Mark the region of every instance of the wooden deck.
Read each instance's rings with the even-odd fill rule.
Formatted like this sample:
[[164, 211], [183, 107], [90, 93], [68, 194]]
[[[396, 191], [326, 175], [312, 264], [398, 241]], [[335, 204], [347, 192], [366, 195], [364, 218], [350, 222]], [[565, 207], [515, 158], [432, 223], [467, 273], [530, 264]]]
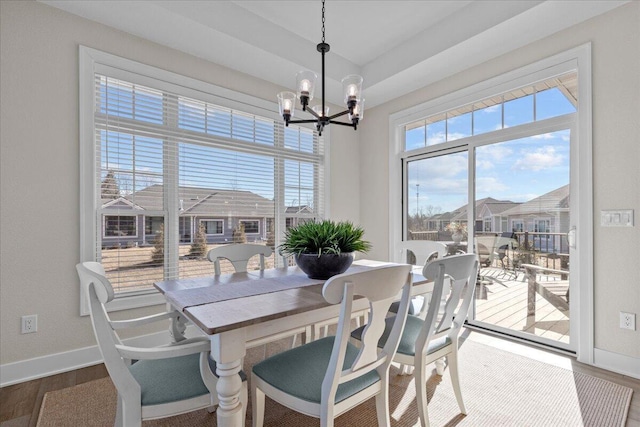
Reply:
[[[527, 281], [523, 271], [516, 274], [505, 274], [502, 269], [490, 267], [481, 269], [482, 282], [476, 287], [476, 311], [475, 320], [506, 328], [565, 343], [569, 343], [569, 310], [560, 310], [536, 292], [536, 310], [533, 316], [527, 316]], [[546, 276], [544, 280], [553, 280], [554, 276]]]

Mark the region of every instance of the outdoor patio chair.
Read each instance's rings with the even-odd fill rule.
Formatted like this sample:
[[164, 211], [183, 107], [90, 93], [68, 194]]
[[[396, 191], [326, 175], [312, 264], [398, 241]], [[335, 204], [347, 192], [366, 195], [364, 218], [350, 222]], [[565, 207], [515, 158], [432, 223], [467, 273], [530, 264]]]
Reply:
[[[114, 321], [109, 318], [106, 305], [115, 297], [110, 281], [106, 278], [103, 266], [97, 262], [85, 262], [75, 265], [82, 285], [86, 292], [92, 324], [98, 345], [108, 372], [117, 390], [117, 407], [115, 425], [124, 426], [141, 426], [143, 420], [158, 419], [206, 408], [211, 412], [218, 403], [216, 389], [217, 379], [215, 375], [216, 364], [210, 357], [211, 344], [207, 337], [197, 337], [157, 347], [143, 348], [126, 345], [120, 339], [118, 331], [176, 317], [178, 312], [167, 312], [140, 318]], [[245, 374], [241, 373], [243, 387], [241, 395], [242, 407], [245, 408], [248, 400]]]
[[[426, 263], [435, 259], [445, 257], [448, 253], [448, 249], [447, 245], [441, 242], [425, 240], [412, 240], [403, 242], [400, 246], [401, 256], [401, 261], [411, 265], [423, 267]], [[424, 315], [423, 311], [426, 310], [428, 295], [418, 295], [412, 299], [412, 303], [409, 307], [409, 315]], [[394, 302], [390, 308], [390, 312], [396, 313], [399, 306], [399, 302]]]
[[[416, 316], [407, 316], [406, 323], [394, 361], [406, 365], [414, 366], [416, 395], [419, 416], [423, 427], [429, 427], [426, 384], [427, 376], [427, 366], [435, 361], [437, 374], [442, 376], [444, 367], [439, 359], [446, 357], [455, 396], [462, 414], [467, 412], [462, 399], [457, 360], [458, 348], [458, 338], [470, 307], [474, 292], [478, 267], [478, 260], [476, 254], [461, 254], [434, 260], [426, 264], [423, 269], [423, 276], [434, 281], [434, 287], [426, 316], [424, 320]], [[383, 346], [395, 320], [393, 316], [387, 318], [385, 333], [378, 343], [379, 348]], [[353, 339], [362, 342], [367, 326], [354, 330], [351, 335]], [[440, 302], [444, 302], [444, 308]]]
[[515, 270], [515, 263], [513, 262], [512, 255], [513, 251], [517, 249], [518, 245], [518, 242], [513, 232], [503, 232], [501, 235], [496, 237], [495, 243], [494, 256], [499, 262], [503, 271], [498, 277], [514, 276], [513, 278], [517, 277], [517, 273]]
[[[254, 365], [251, 379], [252, 391], [253, 427], [261, 427], [264, 421], [265, 395], [279, 403], [296, 411], [318, 418], [322, 427], [333, 426], [333, 419], [375, 396], [378, 426], [390, 426], [389, 403], [389, 368], [398, 345], [406, 319], [410, 297], [411, 277], [409, 265], [390, 265], [352, 273], [345, 273], [330, 278], [323, 287], [323, 297], [331, 304], [340, 304], [340, 314], [336, 336], [330, 336], [278, 354]], [[367, 298], [370, 308], [370, 324], [363, 333], [363, 346], [359, 349], [349, 342], [352, 306], [356, 296]], [[389, 306], [402, 292], [400, 310], [391, 323], [386, 322]], [[386, 331], [385, 344], [380, 351], [376, 347], [381, 337]]]

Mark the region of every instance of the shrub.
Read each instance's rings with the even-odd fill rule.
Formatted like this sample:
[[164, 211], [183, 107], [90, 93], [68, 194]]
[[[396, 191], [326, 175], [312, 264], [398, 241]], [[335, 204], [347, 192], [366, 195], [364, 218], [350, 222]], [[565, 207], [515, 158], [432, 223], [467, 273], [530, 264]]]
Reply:
[[152, 261], [157, 264], [164, 264], [164, 227], [162, 223], [158, 232], [155, 236], [154, 241], [153, 239], [154, 248], [151, 255]]
[[233, 229], [233, 232], [232, 237], [233, 243], [246, 243], [247, 241], [245, 231], [244, 224], [240, 223], [238, 226]]
[[193, 242], [191, 245], [189, 255], [193, 257], [202, 257], [206, 256], [208, 249], [206, 236], [205, 227], [201, 224], [198, 229]]

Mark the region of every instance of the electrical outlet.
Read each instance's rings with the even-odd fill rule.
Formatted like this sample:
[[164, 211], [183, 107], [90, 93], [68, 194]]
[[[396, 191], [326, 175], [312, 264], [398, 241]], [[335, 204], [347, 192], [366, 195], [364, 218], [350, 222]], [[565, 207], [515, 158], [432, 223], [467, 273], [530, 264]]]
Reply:
[[21, 333], [24, 334], [37, 332], [37, 315], [28, 315], [26, 316], [22, 316], [21, 321]]
[[634, 330], [635, 332], [636, 327], [635, 323], [636, 317], [636, 315], [632, 313], [620, 312], [620, 328], [625, 329]]

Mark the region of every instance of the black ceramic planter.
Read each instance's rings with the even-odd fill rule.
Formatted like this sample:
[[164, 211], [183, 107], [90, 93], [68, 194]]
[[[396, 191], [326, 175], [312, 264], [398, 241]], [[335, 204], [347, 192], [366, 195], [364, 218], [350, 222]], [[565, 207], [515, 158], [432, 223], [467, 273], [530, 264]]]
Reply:
[[353, 262], [353, 253], [343, 253], [341, 254], [323, 254], [319, 256], [316, 254], [300, 254], [295, 256], [296, 263], [301, 270], [306, 273], [309, 278], [324, 280], [341, 273], [345, 272]]

